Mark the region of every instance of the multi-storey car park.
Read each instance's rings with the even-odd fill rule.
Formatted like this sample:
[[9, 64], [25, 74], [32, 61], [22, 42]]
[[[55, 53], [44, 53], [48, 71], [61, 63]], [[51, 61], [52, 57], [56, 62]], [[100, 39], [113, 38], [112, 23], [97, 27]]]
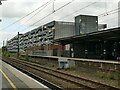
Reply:
[[63, 38], [56, 39], [55, 41], [63, 45], [66, 45], [70, 47], [68, 49], [69, 53], [69, 57], [83, 58], [106, 59], [112, 60], [119, 59], [120, 59], [120, 27], [113, 28], [105, 30], [99, 31], [98, 30], [98, 21], [97, 16], [91, 16], [81, 15], [76, 17], [75, 18], [75, 31], [76, 35], [71, 37]]
[[[58, 45], [54, 45], [53, 47], [53, 42], [55, 38], [64, 37], [62, 36], [67, 37], [74, 35], [75, 25], [74, 27], [74, 22], [67, 22], [57, 21], [53, 21], [51, 22], [50, 22], [33, 30], [21, 35], [20, 37], [19, 35], [19, 43], [20, 49], [24, 50], [28, 50], [29, 51], [30, 49], [30, 52], [27, 53], [33, 52], [31, 53], [34, 54], [32, 53], [36, 54], [49, 55], [53, 55], [52, 53], [56, 54], [56, 52], [57, 54], [56, 49], [60, 49], [61, 51], [62, 47], [63, 46]], [[11, 40], [7, 42], [7, 47], [10, 43], [11, 46], [8, 47], [8, 52], [9, 50], [12, 46], [14, 44], [11, 44]], [[17, 47], [12, 51], [16, 51], [17, 53]], [[48, 53], [46, 52], [48, 52], [48, 48], [50, 52]], [[16, 39], [17, 41], [17, 37], [16, 35]], [[44, 50], [46, 47], [46, 51]], [[16, 46], [18, 45], [17, 43]], [[42, 48], [42, 52], [41, 50]]]
[[[18, 48], [18, 35], [17, 35], [8, 41], [7, 42], [7, 47], [8, 51], [13, 52], [17, 52]], [[19, 36], [22, 36], [22, 34], [19, 34]]]
[[[46, 24], [35, 29], [24, 34], [20, 36], [19, 40], [20, 40], [19, 44], [21, 49], [25, 51], [29, 54], [35, 55], [50, 56], [61, 56], [68, 57], [87, 58], [106, 59], [118, 59], [120, 56], [120, 33], [120, 29], [119, 27], [115, 28], [107, 29], [109, 30], [103, 29], [106, 28], [106, 24], [105, 23], [102, 27], [101, 24], [98, 24], [98, 17], [96, 16], [84, 15], [80, 15], [75, 17], [75, 23], [73, 22], [69, 22], [53, 21]], [[9, 45], [8, 50], [10, 49], [13, 44], [12, 45], [11, 41], [8, 41], [7, 46]], [[102, 31], [100, 30], [101, 28], [102, 30]]]

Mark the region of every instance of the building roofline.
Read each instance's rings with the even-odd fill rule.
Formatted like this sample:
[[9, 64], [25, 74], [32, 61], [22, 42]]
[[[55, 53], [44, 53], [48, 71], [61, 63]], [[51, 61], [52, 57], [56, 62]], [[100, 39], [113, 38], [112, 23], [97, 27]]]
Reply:
[[74, 36], [63, 38], [58, 39], [54, 40], [55, 43], [59, 42], [71, 40], [69, 41], [73, 40], [71, 39], [81, 38], [89, 36], [92, 36], [106, 33], [110, 32], [119, 31], [120, 31], [120, 27], [115, 27], [117, 28], [112, 28], [105, 30], [94, 32], [89, 33], [81, 35]]

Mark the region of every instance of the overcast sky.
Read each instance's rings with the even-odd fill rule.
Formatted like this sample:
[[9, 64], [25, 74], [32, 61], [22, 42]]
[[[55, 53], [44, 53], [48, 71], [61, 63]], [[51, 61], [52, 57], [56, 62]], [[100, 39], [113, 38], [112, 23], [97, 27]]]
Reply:
[[[118, 2], [119, 0], [75, 0], [71, 3], [58, 11], [55, 12], [51, 15], [46, 18], [42, 19], [44, 17], [49, 14], [53, 12], [53, 0], [50, 1], [47, 6], [45, 6], [37, 10], [37, 11], [23, 19], [13, 25], [11, 25], [11, 24], [17, 20], [18, 20], [26, 15], [37, 8], [41, 6], [50, 0], [6, 0], [8, 1], [3, 1], [1, 6], [0, 7], [0, 18], [2, 18], [2, 21], [0, 25], [1, 30], [0, 31], [0, 48], [2, 45], [3, 40], [8, 40], [15, 36], [18, 33], [16, 32], [24, 33], [33, 29], [46, 23], [54, 20], [63, 21], [74, 21], [74, 17], [81, 14], [94, 15], [100, 16], [99, 15], [115, 9], [118, 8]], [[111, 14], [106, 16], [100, 17], [99, 18], [99, 23], [107, 23], [109, 28], [117, 27], [118, 25], [118, 13], [114, 13], [116, 14]], [[58, 10], [57, 9], [71, 1], [73, 0], [54, 0], [54, 10]], [[36, 23], [34, 26], [30, 27], [29, 26], [36, 22], [36, 21], [40, 20], [40, 22]], [[8, 28], [5, 28], [9, 25], [10, 25]], [[94, 4], [90, 5], [92, 2]], [[85, 7], [89, 5], [89, 7]], [[83, 8], [85, 9], [80, 9]], [[91, 2], [89, 1], [93, 1]], [[40, 11], [41, 10], [43, 11]], [[76, 11], [78, 12], [75, 12]], [[73, 13], [74, 12], [76, 13]], [[27, 28], [28, 27], [30, 28]]]

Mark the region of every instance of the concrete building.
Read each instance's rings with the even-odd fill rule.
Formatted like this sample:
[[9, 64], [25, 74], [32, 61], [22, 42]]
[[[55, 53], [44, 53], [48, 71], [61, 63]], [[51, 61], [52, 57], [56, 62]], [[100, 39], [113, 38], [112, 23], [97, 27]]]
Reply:
[[[75, 27], [73, 22], [67, 22], [58, 21], [54, 21], [50, 22], [40, 27], [35, 30], [32, 30], [36, 32], [37, 33], [33, 33], [34, 35], [34, 40], [31, 40], [35, 42], [31, 44], [34, 46], [30, 48], [34, 48], [30, 50], [32, 50], [32, 54], [35, 54], [47, 56], [47, 55], [52, 56], [61, 56], [62, 54], [62, 48], [64, 48], [60, 45], [56, 45], [56, 43], [54, 46], [54, 40], [61, 38], [63, 38], [73, 36], [75, 35], [75, 30], [74, 26]], [[35, 49], [35, 46], [39, 47], [38, 46], [40, 47], [38, 48], [41, 48], [41, 46], [44, 46], [42, 49]]]
[[56, 40], [57, 39], [64, 38], [68, 37], [75, 36], [75, 23], [73, 22], [55, 22], [55, 30], [54, 35], [55, 35], [54, 39]]
[[[75, 27], [73, 22], [65, 22], [57, 21], [53, 21], [51, 22], [50, 22], [33, 30], [25, 33], [25, 34], [20, 35], [19, 40], [20, 49], [23, 50], [28, 50], [33, 54], [41, 54], [41, 52], [42, 52], [46, 53], [43, 55], [54, 55], [52, 54], [56, 55], [55, 52], [57, 53], [57, 49], [58, 49], [62, 50], [58, 47], [62, 47], [58, 45], [55, 45], [55, 47], [58, 46], [57, 48], [50, 48], [52, 49], [51, 52], [49, 46], [52, 45], [53, 45], [53, 41], [56, 39], [67, 37], [74, 36], [75, 34], [75, 30], [74, 26]], [[7, 46], [9, 50], [17, 49], [17, 44], [18, 46], [17, 41], [17, 35], [16, 38], [12, 38], [9, 42], [8, 40], [8, 42]], [[40, 47], [41, 47], [44, 46], [44, 48], [41, 48], [45, 50], [41, 50]], [[14, 40], [16, 40], [16, 42], [11, 41], [12, 40], [16, 39]], [[39, 50], [35, 48], [38, 47], [39, 47]], [[49, 47], [49, 51], [48, 49]]]
[[[99, 30], [98, 32], [98, 21], [97, 16], [83, 16], [80, 15], [75, 18], [75, 36], [73, 36], [56, 40], [55, 39], [56, 43], [57, 43], [61, 44], [65, 46], [64, 51], [66, 51], [69, 53], [65, 53], [64, 56], [67, 57], [83, 58], [102, 59], [114, 60], [120, 57], [120, 28], [113, 28], [106, 30], [105, 31], [104, 28], [105, 27], [99, 28], [104, 30]], [[105, 26], [106, 28], [106, 25]]]
[[[73, 37], [78, 36], [86, 35], [86, 34], [98, 31], [98, 16], [83, 15], [79, 15], [75, 17], [75, 30], [73, 34], [73, 36], [72, 35], [68, 37]], [[72, 38], [70, 42], [69, 40], [69, 44], [62, 44], [65, 45], [64, 52], [64, 56], [67, 57], [72, 57], [76, 56], [72, 53], [73, 51], [73, 44], [71, 44], [72, 40]], [[105, 28], [105, 27], [102, 26], [100, 29], [101, 30]], [[77, 44], [76, 44], [75, 47], [79, 46], [77, 47], [81, 46]], [[76, 49], [76, 51], [79, 51], [79, 49]], [[84, 44], [81, 43], [82, 46]], [[63, 41], [65, 37], [66, 38], [65, 36], [63, 39]], [[78, 41], [79, 43], [79, 40]]]
[[[62, 56], [64, 54], [65, 56], [69, 56], [70, 54], [69, 55], [69, 50], [71, 46], [69, 45], [58, 45], [52, 46], [54, 45], [54, 41], [61, 39], [67, 38], [68, 37], [72, 37], [78, 35], [84, 34], [96, 31], [98, 31], [98, 17], [96, 16], [80, 15], [76, 17], [75, 18], [75, 24], [74, 22], [70, 22], [54, 21], [50, 22], [31, 31], [27, 32], [26, 33], [21, 35], [19, 39], [20, 41], [19, 40], [20, 49], [23, 50], [28, 50], [31, 54], [46, 55], [57, 55]], [[11, 41], [11, 40], [7, 43], [8, 49], [13, 50], [14, 48], [13, 49], [12, 45], [17, 48], [17, 44], [14, 45], [14, 41], [12, 44]], [[53, 48], [54, 47], [56, 48]]]
[[[18, 50], [18, 35], [16, 35], [16, 36], [11, 39], [8, 41], [7, 40], [7, 45], [6, 45], [9, 52], [17, 52]], [[22, 35], [21, 33], [19, 36], [21, 37]], [[20, 48], [21, 50], [21, 47]]]
[[[46, 56], [62, 56], [66, 57], [85, 58], [106, 59], [118, 59], [116, 58], [120, 57], [120, 37], [119, 32], [120, 34], [120, 28], [112, 28], [107, 30], [103, 30], [108, 26], [105, 24], [98, 25], [98, 17], [96, 16], [80, 15], [76, 17], [75, 18], [75, 23], [73, 22], [68, 22], [54, 21], [50, 22], [31, 31], [25, 33], [20, 36], [20, 41], [19, 46], [20, 44], [20, 49], [25, 50], [28, 54]], [[8, 42], [8, 49], [12, 50], [14, 49], [16, 49], [12, 47], [15, 46], [17, 49], [14, 39], [17, 40], [14, 38], [9, 41]]]
[[33, 30], [28, 32], [24, 34], [20, 37], [20, 46], [24, 48], [22, 49], [24, 49], [34, 46], [45, 46], [49, 44], [53, 44], [53, 40], [55, 39], [67, 37], [75, 35], [74, 34], [74, 23], [70, 22], [65, 22], [54, 21], [50, 22]]
[[78, 15], [80, 16], [76, 16], [75, 19], [75, 33], [76, 35], [80, 35], [93, 32], [98, 31], [98, 16], [82, 15]]

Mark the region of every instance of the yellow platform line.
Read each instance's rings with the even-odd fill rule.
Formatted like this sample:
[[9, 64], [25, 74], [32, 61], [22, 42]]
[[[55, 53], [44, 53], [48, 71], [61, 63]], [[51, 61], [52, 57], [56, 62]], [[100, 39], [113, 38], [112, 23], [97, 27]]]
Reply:
[[4, 76], [7, 80], [14, 90], [17, 90], [16, 86], [14, 84], [3, 71], [0, 69], [0, 71]]

